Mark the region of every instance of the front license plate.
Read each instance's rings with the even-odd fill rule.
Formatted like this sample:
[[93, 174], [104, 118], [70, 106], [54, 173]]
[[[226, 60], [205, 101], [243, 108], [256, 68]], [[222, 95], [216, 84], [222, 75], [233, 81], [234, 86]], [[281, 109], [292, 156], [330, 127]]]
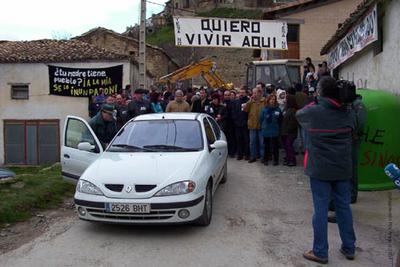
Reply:
[[150, 204], [134, 204], [114, 203], [106, 203], [106, 210], [107, 212], [118, 213], [150, 213]]

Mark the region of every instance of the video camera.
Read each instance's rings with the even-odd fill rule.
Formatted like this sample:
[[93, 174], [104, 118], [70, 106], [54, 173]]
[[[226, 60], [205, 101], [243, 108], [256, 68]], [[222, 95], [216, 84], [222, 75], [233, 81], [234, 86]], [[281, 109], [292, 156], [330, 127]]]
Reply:
[[343, 103], [349, 104], [355, 101], [356, 97], [357, 97], [356, 92], [356, 87], [354, 83], [350, 81], [346, 80], [338, 80], [336, 83], [338, 88], [339, 94], [339, 100]]

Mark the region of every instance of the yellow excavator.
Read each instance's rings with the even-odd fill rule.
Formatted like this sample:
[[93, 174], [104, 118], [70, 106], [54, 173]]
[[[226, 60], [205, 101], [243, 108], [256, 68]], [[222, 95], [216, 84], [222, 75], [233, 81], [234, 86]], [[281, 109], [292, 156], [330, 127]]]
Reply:
[[161, 83], [167, 83], [172, 84], [181, 81], [191, 79], [200, 75], [201, 75], [206, 82], [209, 87], [215, 89], [225, 89], [229, 90], [234, 88], [233, 83], [226, 83], [221, 77], [216, 70], [216, 63], [209, 58], [206, 58], [190, 64], [171, 73], [160, 78], [159, 81]]

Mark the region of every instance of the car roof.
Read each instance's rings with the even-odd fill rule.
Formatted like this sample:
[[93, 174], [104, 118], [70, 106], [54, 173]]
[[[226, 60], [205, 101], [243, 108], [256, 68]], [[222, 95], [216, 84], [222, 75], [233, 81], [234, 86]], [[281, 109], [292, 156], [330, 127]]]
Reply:
[[170, 113], [156, 113], [146, 114], [138, 116], [133, 119], [134, 121], [155, 120], [159, 120], [164, 119], [169, 120], [167, 119], [184, 120], [197, 120], [201, 118], [208, 115], [201, 113], [181, 112], [172, 112]]

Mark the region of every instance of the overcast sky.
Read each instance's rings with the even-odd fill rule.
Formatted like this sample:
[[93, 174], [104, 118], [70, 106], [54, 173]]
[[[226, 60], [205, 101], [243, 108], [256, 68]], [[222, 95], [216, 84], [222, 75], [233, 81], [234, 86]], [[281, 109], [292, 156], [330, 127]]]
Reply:
[[[139, 22], [139, 14], [140, 0], [65, 0], [61, 1], [57, 0], [7, 0], [1, 2], [0, 29], [0, 40], [30, 40], [47, 38], [51, 38], [57, 33], [63, 35], [77, 36], [93, 28], [101, 26], [121, 33], [127, 29], [125, 28]], [[152, 13], [156, 14], [163, 10], [163, 6], [147, 3], [147, 17], [151, 16]], [[150, 0], [153, 2], [163, 4], [168, 0]]]

